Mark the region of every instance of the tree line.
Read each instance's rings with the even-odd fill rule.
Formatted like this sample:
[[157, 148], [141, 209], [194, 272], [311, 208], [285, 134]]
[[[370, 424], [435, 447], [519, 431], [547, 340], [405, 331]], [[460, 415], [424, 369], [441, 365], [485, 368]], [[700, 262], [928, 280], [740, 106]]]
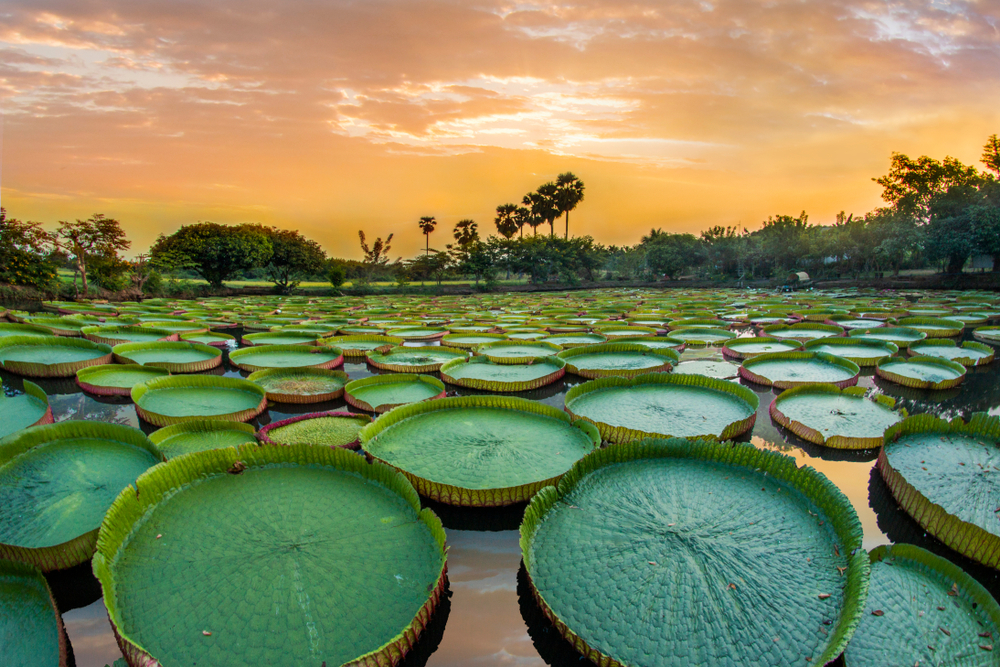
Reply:
[[[950, 273], [961, 272], [971, 257], [990, 257], [994, 271], [1000, 271], [1000, 139], [993, 134], [982, 148], [982, 170], [947, 156], [943, 160], [893, 153], [888, 174], [872, 179], [882, 186], [885, 205], [860, 216], [840, 212], [831, 224], [810, 224], [808, 214], [771, 216], [752, 232], [741, 226], [714, 226], [696, 235], [652, 229], [632, 246], [604, 246], [589, 236], [569, 237], [569, 215], [584, 199], [585, 183], [569, 171], [522, 197], [521, 202], [497, 205], [493, 225], [497, 231], [483, 239], [477, 221], [463, 218], [453, 225], [450, 242], [442, 250], [431, 247], [430, 238], [440, 223], [434, 216], [421, 216], [416, 224], [425, 238], [425, 252], [407, 260], [390, 258], [393, 234], [369, 241], [364, 230], [358, 231], [362, 260], [327, 257], [319, 244], [296, 231], [248, 223], [231, 225], [200, 221], [158, 238], [147, 252], [128, 260], [122, 254], [132, 247], [118, 220], [97, 213], [86, 220], [60, 221], [54, 231], [46, 231], [40, 223], [11, 218], [0, 208], [0, 283], [34, 288], [46, 294], [92, 295], [94, 287], [124, 295], [159, 294], [186, 278], [200, 277], [215, 291], [234, 279], [267, 280], [281, 293], [288, 293], [305, 280], [319, 280], [339, 287], [348, 281], [361, 286], [378, 280], [401, 284], [462, 278], [490, 284], [504, 277], [523, 276], [536, 283], [675, 278], [686, 275], [729, 281], [782, 277], [789, 272], [805, 270], [815, 277], [863, 277], [910, 268], [933, 268]], [[73, 272], [71, 287], [59, 282], [58, 269]], [[555, 221], [564, 218], [563, 237], [556, 235]], [[549, 235], [537, 234], [542, 225], [548, 225]]]

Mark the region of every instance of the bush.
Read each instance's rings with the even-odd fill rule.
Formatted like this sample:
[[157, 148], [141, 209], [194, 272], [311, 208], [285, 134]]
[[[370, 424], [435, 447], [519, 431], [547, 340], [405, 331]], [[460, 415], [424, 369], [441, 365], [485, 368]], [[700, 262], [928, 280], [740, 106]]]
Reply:
[[340, 288], [344, 283], [346, 279], [346, 270], [341, 266], [337, 265], [330, 268], [327, 275], [328, 280], [334, 288]]

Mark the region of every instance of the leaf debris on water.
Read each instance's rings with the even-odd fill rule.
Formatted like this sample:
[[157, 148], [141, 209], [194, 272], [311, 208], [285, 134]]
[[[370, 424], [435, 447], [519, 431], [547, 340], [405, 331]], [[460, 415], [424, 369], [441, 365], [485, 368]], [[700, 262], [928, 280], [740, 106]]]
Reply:
[[821, 593], [817, 596], [820, 600], [824, 600], [830, 598], [832, 594], [825, 593]]

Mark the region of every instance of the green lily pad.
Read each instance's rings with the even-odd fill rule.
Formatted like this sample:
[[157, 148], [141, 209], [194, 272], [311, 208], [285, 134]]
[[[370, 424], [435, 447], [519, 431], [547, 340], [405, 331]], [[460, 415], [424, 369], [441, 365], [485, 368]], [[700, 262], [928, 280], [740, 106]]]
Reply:
[[822, 352], [808, 351], [764, 354], [742, 362], [740, 369], [740, 376], [753, 383], [785, 389], [811, 383], [830, 383], [842, 387], [856, 385], [861, 368], [854, 362]]
[[953, 341], [945, 339], [928, 339], [919, 343], [912, 344], [908, 349], [908, 354], [916, 356], [932, 356], [957, 362], [965, 366], [972, 367], [991, 363], [995, 356], [995, 351], [986, 345], [972, 341], [966, 341], [959, 346]]
[[381, 464], [370, 464], [354, 453], [318, 447], [261, 447], [250, 445], [192, 454], [152, 470], [118, 497], [103, 523], [93, 569], [102, 586], [106, 608], [120, 644], [132, 664], [239, 666], [252, 665], [393, 664], [417, 641], [442, 595], [445, 581], [445, 534], [432, 511], [420, 509], [418, 496], [402, 475]]
[[134, 364], [164, 369], [172, 373], [190, 373], [206, 371], [219, 366], [222, 362], [222, 350], [204, 344], [184, 342], [152, 342], [150, 343], [125, 343], [117, 345], [112, 350], [118, 363], [123, 364]]
[[1000, 327], [994, 326], [986, 326], [984, 327], [979, 327], [974, 330], [973, 335], [976, 339], [989, 343], [1000, 343]]
[[86, 339], [51, 336], [9, 336], [0, 338], [0, 367], [15, 374], [31, 377], [73, 377], [78, 369], [89, 366], [107, 364], [113, 360], [110, 346], [92, 342]]
[[337, 336], [329, 341], [344, 352], [345, 357], [365, 357], [368, 351], [375, 351], [384, 352], [395, 346], [403, 343], [403, 339], [394, 337], [373, 335], [349, 335], [345, 336]]
[[239, 349], [230, 352], [229, 361], [244, 371], [252, 372], [273, 368], [316, 368], [331, 369], [343, 364], [343, 352], [338, 348], [327, 346], [297, 345], [276, 345], [268, 344]]
[[483, 344], [506, 340], [507, 338], [506, 334], [468, 333], [460, 333], [456, 334], [449, 334], [442, 337], [441, 342], [442, 346], [470, 350], [478, 347]]
[[244, 423], [213, 420], [192, 420], [159, 429], [148, 436], [168, 460], [190, 453], [229, 447], [235, 447], [248, 443], [256, 443], [254, 427]]
[[[387, 331], [388, 335], [408, 340], [430, 340], [439, 339], [448, 334], [448, 330], [434, 327], [406, 327]], [[472, 334], [465, 334], [465, 336], [472, 336]]]
[[876, 365], [876, 375], [889, 381], [909, 387], [937, 390], [955, 387], [963, 381], [966, 375], [966, 370], [964, 366], [956, 362], [936, 357], [926, 356], [918, 356], [907, 359], [902, 357], [894, 357], [882, 360]]
[[839, 655], [858, 625], [867, 590], [869, 563], [861, 544], [862, 528], [851, 503], [828, 479], [810, 468], [798, 468], [792, 458], [746, 445], [709, 443], [670, 439], [620, 445], [600, 450], [581, 460], [556, 486], [541, 490], [530, 503], [521, 526], [521, 549], [526, 571], [543, 611], [580, 653], [597, 664], [684, 667], [691, 665], [745, 666], [827, 664]]
[[196, 343], [224, 348], [228, 347], [231, 343], [235, 343], [235, 337], [228, 334], [215, 332], [190, 333], [184, 333], [180, 335], [180, 340], [187, 342]]
[[259, 434], [260, 441], [266, 444], [287, 445], [305, 445], [357, 449], [359, 445], [359, 433], [365, 425], [372, 422], [371, 416], [332, 411], [298, 416], [272, 423], [262, 428]]
[[4, 416], [0, 422], [0, 439], [32, 426], [52, 423], [53, 417], [47, 395], [37, 384], [24, 380], [24, 393], [13, 396], [9, 396], [0, 390], [0, 413]]
[[787, 390], [774, 399], [770, 407], [770, 414], [775, 421], [807, 441], [839, 449], [869, 449], [881, 446], [885, 430], [905, 417], [907, 412], [894, 410], [895, 400], [887, 396], [881, 395], [870, 401], [865, 398], [866, 390], [859, 387], [840, 388], [826, 383], [801, 386]]
[[148, 367], [135, 364], [106, 364], [108, 365], [92, 366], [77, 371], [76, 376], [77, 384], [87, 392], [98, 395], [117, 395], [130, 396], [132, 387], [154, 378], [169, 376], [169, 371], [156, 367]]
[[81, 328], [81, 334], [88, 340], [113, 346], [123, 343], [138, 342], [136, 343], [162, 341], [177, 340], [177, 333], [161, 329], [146, 328], [137, 326], [92, 326]]
[[71, 567], [89, 559], [96, 546], [97, 528], [115, 496], [148, 468], [163, 460], [163, 456], [141, 431], [130, 427], [100, 422], [65, 421], [60, 423], [33, 427], [10, 436], [0, 442], [0, 557], [31, 563], [44, 571]]
[[995, 568], [1000, 566], [1000, 520], [996, 511], [1000, 503], [1000, 419], [976, 412], [968, 424], [957, 418], [950, 423], [927, 414], [916, 415], [887, 430], [883, 447], [878, 459], [879, 470], [900, 506], [932, 535], [963, 555]]
[[685, 346], [684, 341], [667, 336], [645, 336], [643, 337], [624, 337], [616, 338], [615, 342], [626, 343], [624, 342], [633, 343], [651, 349], [665, 349], [682, 350]]
[[803, 322], [790, 325], [776, 324], [763, 327], [762, 331], [764, 335], [775, 338], [797, 340], [803, 342], [825, 338], [842, 336], [845, 330], [840, 326], [820, 324], [811, 322]]
[[670, 331], [670, 337], [680, 340], [690, 346], [722, 346], [728, 341], [737, 338], [737, 334], [728, 330], [708, 328], [691, 328], [687, 329], [678, 329]]
[[607, 341], [606, 337], [597, 333], [578, 333], [574, 334], [562, 334], [550, 336], [541, 339], [542, 341], [558, 345], [564, 348], [569, 348], [603, 343]]
[[438, 346], [422, 346], [418, 347], [396, 347], [384, 353], [376, 352], [369, 352], [366, 359], [371, 365], [384, 370], [407, 373], [426, 373], [438, 371], [443, 364], [454, 359], [464, 359], [468, 358], [468, 353], [462, 350]]
[[622, 443], [653, 436], [667, 437], [671, 436], [730, 439], [752, 429], [760, 399], [749, 389], [730, 382], [694, 375], [653, 373], [630, 378], [609, 377], [590, 381], [572, 388], [565, 396], [565, 410], [575, 417], [584, 419], [596, 425], [604, 439], [614, 443]]
[[722, 349], [723, 355], [729, 357], [742, 360], [769, 353], [792, 351], [800, 349], [801, 343], [795, 340], [784, 340], [767, 337], [747, 337], [743, 338], [737, 338], [726, 342]]
[[165, 426], [195, 419], [212, 419], [243, 422], [248, 421], [262, 412], [266, 407], [266, 393], [263, 388], [249, 381], [237, 378], [202, 375], [158, 377], [133, 387], [131, 396], [139, 416], [148, 422], [158, 426]]
[[852, 338], [890, 342], [896, 345], [900, 348], [906, 348], [910, 345], [926, 338], [927, 334], [925, 332], [910, 328], [904, 327], [884, 327], [872, 329], [855, 329], [848, 334]]
[[898, 323], [900, 326], [912, 328], [925, 333], [929, 336], [936, 337], [943, 337], [947, 338], [960, 336], [964, 328], [964, 323], [941, 318], [917, 317], [899, 318]]
[[692, 360], [682, 361], [673, 368], [674, 372], [680, 374], [691, 374], [720, 379], [733, 379], [739, 376], [739, 366], [735, 364], [725, 361], [708, 359], [690, 359]]
[[380, 375], [349, 382], [345, 387], [345, 400], [353, 406], [366, 411], [382, 413], [400, 405], [439, 398], [445, 395], [444, 384], [438, 379], [425, 375], [397, 373], [397, 374]]
[[17, 336], [52, 336], [51, 330], [40, 326], [29, 324], [5, 322], [0, 322], [0, 337]]
[[843, 358], [853, 362], [861, 367], [874, 366], [879, 360], [891, 357], [898, 353], [899, 347], [890, 342], [846, 337], [839, 337], [808, 341], [804, 346], [805, 351], [825, 353]]
[[283, 346], [296, 345], [305, 345], [309, 346], [314, 345], [321, 336], [317, 333], [306, 333], [284, 332], [280, 331], [274, 332], [269, 331], [244, 335], [241, 340], [247, 345], [257, 346], [279, 345]]
[[345, 372], [318, 368], [294, 368], [288, 369], [276, 368], [256, 371], [246, 378], [265, 389], [269, 401], [299, 404], [317, 403], [340, 398], [348, 381], [348, 376]]
[[877, 547], [871, 554], [871, 574], [865, 612], [854, 636], [845, 651], [844, 661], [849, 667], [875, 665], [960, 665], [970, 667], [990, 667], [997, 664], [993, 645], [1000, 636], [1000, 607], [984, 587], [954, 564], [919, 547], [907, 543]]
[[66, 666], [67, 654], [63, 633], [62, 620], [46, 580], [36, 568], [31, 565], [0, 559], [0, 644], [5, 664], [22, 666], [35, 665], [62, 667]]
[[470, 506], [497, 506], [526, 501], [540, 488], [554, 482], [576, 461], [601, 443], [596, 428], [581, 420], [576, 422], [560, 410], [525, 399], [499, 396], [452, 397], [400, 408], [365, 427], [361, 434], [362, 447], [373, 457], [402, 471], [422, 495], [448, 504]]
[[563, 349], [559, 345], [538, 341], [504, 340], [482, 344], [476, 348], [476, 354], [484, 356], [494, 363], [525, 363], [535, 358], [556, 355]]
[[455, 360], [444, 364], [440, 370], [442, 379], [450, 384], [482, 390], [500, 392], [509, 392], [526, 391], [550, 384], [560, 379], [565, 373], [565, 362], [557, 356], [542, 357], [526, 363], [514, 364], [497, 364], [482, 356], [465, 361]]
[[614, 375], [624, 377], [628, 377], [650, 372], [669, 371], [679, 360], [679, 354], [671, 349], [652, 349], [632, 343], [608, 343], [574, 348], [560, 352], [557, 356], [565, 361], [567, 371], [583, 377], [592, 378]]

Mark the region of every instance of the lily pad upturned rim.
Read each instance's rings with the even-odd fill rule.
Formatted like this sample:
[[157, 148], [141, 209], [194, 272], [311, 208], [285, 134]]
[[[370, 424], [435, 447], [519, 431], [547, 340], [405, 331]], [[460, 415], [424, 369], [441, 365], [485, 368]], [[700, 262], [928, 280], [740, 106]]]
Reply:
[[[438, 394], [423, 400], [437, 400], [445, 397], [446, 391], [444, 384], [441, 380], [428, 375], [409, 373], [393, 373], [384, 375], [376, 375], [351, 381], [345, 387], [344, 400], [349, 404], [359, 409], [380, 414], [402, 405], [407, 405], [407, 403], [395, 404], [384, 404], [377, 406], [373, 406], [368, 403], [353, 396], [352, 391], [358, 388], [372, 385], [411, 382], [421, 382], [429, 385], [440, 391]], [[463, 361], [459, 359], [453, 361]]]
[[[232, 335], [213, 331], [206, 332], [187, 332], [179, 334], [179, 340], [186, 342], [193, 342], [220, 348], [227, 348], [230, 342], [235, 342], [236, 338]], [[207, 336], [213, 338], [212, 342], [203, 343], [195, 339], [202, 336]]]
[[[965, 366], [957, 362], [939, 357], [920, 355], [908, 357], [895, 356], [881, 359], [876, 363], [875, 370], [877, 376], [893, 383], [908, 387], [922, 389], [941, 390], [955, 387], [963, 382], [967, 373]], [[947, 379], [936, 382], [909, 377], [888, 370], [884, 367], [894, 363], [903, 363], [926, 364], [945, 367], [960, 373], [957, 378]]]
[[[165, 457], [143, 432], [133, 427], [97, 421], [68, 420], [60, 422], [37, 426], [17, 432], [0, 440], [0, 468], [35, 447], [56, 440], [83, 438], [109, 439], [122, 444], [134, 446], [148, 451], [156, 461], [164, 461]], [[24, 547], [0, 543], [0, 557], [33, 565], [44, 572], [71, 568], [90, 559], [95, 551], [98, 529], [94, 529], [61, 544], [38, 548]]]
[[722, 348], [723, 356], [739, 360], [749, 359], [768, 352], [741, 352], [733, 347], [743, 344], [779, 344], [793, 346], [788, 351], [797, 351], [802, 349], [802, 342], [796, 339], [783, 339], [766, 336], [754, 336], [737, 338], [726, 341]]
[[[908, 348], [911, 344], [921, 342], [927, 338], [926, 332], [921, 331], [907, 327], [893, 326], [895, 327], [885, 327], [858, 329], [852, 329], [848, 334], [849, 337], [866, 339], [864, 337], [872, 334], [873, 330], [876, 334], [888, 334], [888, 336], [880, 338], [873, 338], [869, 340], [886, 340], [895, 344], [901, 349]], [[894, 337], [890, 334], [901, 332], [899, 331], [908, 332], [912, 331], [922, 336], [914, 339]]]
[[[423, 326], [410, 326], [391, 329], [386, 329], [387, 335], [403, 338], [406, 341], [435, 340], [442, 339], [450, 333], [446, 328]], [[433, 333], [414, 335], [407, 335], [407, 331], [420, 330], [421, 329], [433, 330]]]
[[96, 384], [94, 376], [107, 372], [122, 373], [138, 371], [160, 377], [165, 377], [171, 374], [168, 370], [152, 366], [144, 366], [136, 364], [104, 364], [106, 365], [91, 366], [81, 369], [76, 374], [76, 382], [84, 391], [94, 395], [107, 396], [119, 395], [124, 396], [131, 396], [131, 387], [118, 387]]
[[[373, 366], [382, 370], [400, 373], [429, 373], [438, 371], [443, 364], [454, 359], [467, 359], [469, 355], [467, 349], [449, 347], [443, 346], [398, 346], [384, 352], [370, 351], [366, 354], [366, 361]], [[451, 358], [437, 362], [417, 366], [404, 364], [396, 364], [392, 362], [392, 355], [416, 352], [422, 350], [431, 350], [451, 357]]]
[[994, 325], [976, 327], [973, 331], [973, 335], [977, 340], [989, 343], [1000, 343], [1000, 326]]
[[347, 347], [341, 347], [338, 343], [343, 342], [347, 343], [354, 342], [378, 342], [383, 344], [373, 349], [380, 352], [386, 351], [394, 346], [402, 345], [404, 341], [402, 338], [387, 336], [368, 334], [354, 334], [356, 335], [336, 336], [320, 340], [322, 345], [333, 344], [340, 348], [346, 358], [358, 357], [365, 358], [367, 350]]
[[901, 326], [910, 328], [927, 333], [928, 337], [945, 338], [952, 338], [961, 336], [965, 326], [963, 323], [953, 320], [948, 320], [940, 318], [924, 317], [905, 317], [899, 319], [897, 323]]
[[[968, 599], [975, 608], [979, 609], [992, 620], [995, 629], [1000, 629], [1000, 606], [985, 587], [954, 563], [916, 545], [904, 543], [898, 543], [878, 546], [868, 554], [872, 566], [888, 558], [903, 559], [935, 572], [947, 580], [951, 580], [957, 588], [952, 589], [957, 597]], [[859, 663], [851, 660], [851, 655], [857, 648], [857, 644], [850, 644], [845, 648], [844, 659], [845, 665], [868, 665], [868, 661]], [[994, 635], [991, 640], [983, 640], [990, 642], [991, 647], [998, 637]], [[869, 598], [868, 603], [877, 602]], [[872, 656], [863, 656], [866, 660]], [[858, 628], [860, 632], [863, 621]]]
[[[258, 385], [245, 379], [210, 375], [172, 375], [166, 377], [156, 378], [134, 386], [130, 393], [138, 415], [147, 422], [157, 426], [167, 426], [186, 421], [201, 419], [214, 419], [228, 421], [246, 422], [254, 418], [267, 408], [266, 391]], [[155, 413], [140, 407], [139, 402], [146, 393], [159, 389], [186, 388], [206, 388], [233, 389], [259, 395], [261, 399], [257, 407], [236, 412], [216, 415], [198, 415], [177, 417]]]
[[824, 352], [802, 352], [784, 352], [764, 354], [743, 361], [740, 367], [739, 373], [742, 378], [750, 382], [764, 386], [771, 386], [781, 389], [787, 389], [806, 384], [815, 384], [815, 381], [804, 382], [779, 380], [775, 381], [755, 373], [751, 369], [753, 365], [774, 360], [796, 360], [817, 359], [826, 363], [832, 364], [853, 372], [853, 377], [836, 382], [830, 383], [842, 388], [856, 385], [860, 375], [860, 366], [852, 361]]
[[125, 342], [134, 342], [123, 338], [118, 338], [107, 335], [101, 335], [111, 333], [111, 330], [136, 329], [149, 332], [155, 335], [160, 334], [162, 335], [159, 341], [175, 341], [179, 340], [179, 333], [160, 329], [140, 328], [136, 325], [130, 325], [126, 326], [118, 325], [106, 325], [87, 327], [81, 328], [81, 335], [85, 338], [94, 342], [106, 344], [112, 347]]
[[564, 410], [576, 419], [582, 419], [596, 425], [603, 439], [616, 444], [620, 444], [650, 438], [664, 438], [672, 436], [647, 432], [622, 426], [613, 426], [574, 413], [571, 408], [572, 402], [584, 394], [609, 388], [626, 388], [649, 384], [665, 384], [700, 387], [732, 395], [748, 404], [751, 414], [744, 419], [728, 424], [719, 435], [705, 435], [693, 439], [720, 440], [730, 440], [751, 430], [755, 423], [759, 402], [757, 394], [747, 388], [733, 382], [699, 375], [668, 373], [649, 373], [629, 378], [611, 376], [588, 381], [573, 387], [566, 393], [564, 400]]
[[[54, 418], [50, 402], [47, 395], [43, 389], [33, 382], [27, 380], [23, 380], [24, 394], [31, 396], [38, 400], [42, 401], [46, 408], [41, 417], [27, 428], [54, 423]], [[23, 431], [24, 429], [11, 434], [7, 437]]]
[[[320, 418], [346, 418], [364, 421], [368, 424], [372, 423], [373, 419], [370, 415], [338, 410], [330, 411], [311, 413], [303, 415], [298, 415], [265, 425], [257, 433], [257, 438], [262, 444], [267, 445], [284, 447], [294, 445], [288, 445], [271, 440], [268, 433], [272, 430], [303, 421]], [[357, 450], [360, 446], [360, 436], [350, 443], [338, 446], [342, 449]]]
[[[137, 343], [122, 343], [114, 346], [112, 350], [116, 362], [120, 364], [132, 364], [167, 370], [171, 373], [195, 373], [210, 370], [221, 365], [222, 361], [222, 351], [216, 347], [204, 344], [178, 341], [156, 341]], [[157, 361], [141, 363], [133, 359], [130, 354], [147, 350], [160, 350], [165, 352], [172, 350], [194, 350], [210, 356], [206, 359], [190, 362]]]
[[[834, 337], [841, 337], [846, 335], [845, 329], [839, 326], [826, 324], [819, 322], [798, 322], [791, 324], [772, 324], [759, 328], [763, 335], [770, 335], [778, 331], [783, 332], [801, 330], [812, 330], [830, 332], [830, 336], [819, 337], [819, 339]], [[771, 336], [781, 339], [787, 339], [798, 340], [804, 343], [818, 338], [810, 336]]]
[[250, 373], [277, 367], [255, 365], [249, 361], [256, 355], [265, 355], [273, 353], [288, 353], [302, 355], [303, 362], [310, 361], [307, 356], [316, 355], [325, 355], [336, 354], [335, 358], [317, 363], [306, 363], [296, 366], [279, 367], [284, 369], [293, 368], [310, 368], [333, 369], [342, 365], [344, 361], [343, 351], [339, 348], [329, 345], [268, 344], [241, 348], [229, 352], [229, 362], [242, 370]]
[[949, 338], [927, 338], [912, 345], [906, 350], [910, 356], [932, 356], [920, 351], [920, 347], [944, 347], [966, 349], [973, 349], [981, 352], [986, 356], [978, 357], [957, 357], [952, 360], [965, 366], [972, 367], [987, 365], [995, 359], [995, 350], [987, 345], [976, 341], [966, 341], [959, 344]]
[[[181, 434], [215, 432], [222, 431], [235, 431], [255, 436], [256, 431], [252, 425], [240, 422], [203, 419], [197, 419], [182, 422], [161, 428], [148, 435], [151, 442], [158, 447], [170, 438]], [[169, 459], [177, 457], [168, 457], [169, 451], [163, 451], [164, 456]]]
[[[722, 347], [725, 343], [738, 337], [736, 333], [727, 329], [701, 328], [683, 328], [670, 331], [669, 337], [675, 337], [684, 342], [687, 347]], [[715, 340], [705, 340], [678, 338], [689, 333], [693, 334], [702, 333], [708, 333], [714, 335], [720, 335], [721, 337]]]
[[[561, 345], [538, 340], [506, 339], [508, 340], [493, 341], [481, 344], [474, 349], [476, 355], [483, 356], [496, 364], [511, 364], [522, 363], [538, 357], [555, 355], [564, 350]], [[518, 356], [520, 357], [506, 357], [489, 354], [492, 350], [501, 349], [505, 347], [515, 347], [518, 346], [536, 347], [541, 350], [548, 350], [549, 354]]]
[[0, 577], [9, 576], [21, 577], [32, 580], [44, 589], [47, 594], [54, 615], [55, 627], [57, 636], [59, 661], [57, 667], [65, 667], [68, 663], [68, 655], [67, 638], [63, 620], [50, 586], [47, 580], [39, 569], [31, 564], [18, 561], [0, 558]]
[[[459, 333], [448, 333], [440, 338], [441, 346], [468, 350], [472, 350], [486, 343], [499, 342], [507, 340], [506, 333], [495, 333], [457, 332]], [[463, 341], [458, 339], [472, 339], [472, 342]]]
[[518, 397], [499, 395], [478, 395], [474, 396], [449, 397], [402, 406], [390, 412], [363, 428], [359, 436], [361, 447], [368, 457], [398, 470], [407, 477], [421, 495], [451, 505], [475, 507], [498, 507], [527, 501], [540, 489], [556, 482], [561, 475], [549, 479], [518, 486], [490, 489], [473, 489], [432, 481], [396, 467], [368, 451], [367, 445], [381, 433], [397, 423], [421, 414], [442, 410], [485, 407], [525, 412], [554, 418], [580, 429], [588, 436], [595, 449], [601, 445], [601, 437], [597, 428], [587, 420], [574, 418], [568, 413], [548, 405]]
[[404, 498], [417, 514], [418, 520], [426, 524], [441, 552], [441, 569], [436, 585], [428, 593], [427, 601], [416, 614], [412, 622], [388, 643], [356, 658], [351, 664], [362, 665], [396, 664], [414, 646], [431, 619], [447, 583], [446, 535], [439, 519], [430, 508], [421, 510], [419, 496], [404, 476], [388, 466], [369, 462], [349, 451], [304, 445], [283, 446], [277, 447], [248, 444], [240, 447], [194, 453], [180, 457], [163, 466], [157, 466], [140, 477], [135, 484], [122, 491], [107, 513], [97, 538], [97, 550], [93, 559], [94, 574], [101, 584], [103, 597], [117, 642], [130, 664], [157, 665], [156, 659], [120, 630], [119, 606], [115, 594], [115, 581], [110, 565], [137, 523], [149, 509], [182, 485], [204, 477], [227, 474], [238, 463], [247, 468], [301, 465], [316, 465], [357, 474]]
[[[797, 396], [812, 394], [825, 394], [847, 396], [860, 400], [869, 400], [865, 398], [867, 392], [866, 388], [856, 386], [841, 388], [829, 383], [812, 383], [788, 389], [774, 398], [769, 407], [769, 413], [774, 421], [806, 441], [836, 449], [852, 449], [857, 450], [878, 448], [882, 445], [883, 435], [868, 438], [837, 435], [826, 437], [819, 431], [790, 418], [781, 411], [781, 403]], [[891, 410], [895, 408], [895, 399], [883, 394], [875, 394], [871, 400]], [[904, 418], [908, 415], [903, 409], [900, 413]]]
[[534, 380], [505, 382], [472, 378], [455, 378], [449, 374], [452, 370], [462, 364], [483, 364], [499, 366], [513, 366], [519, 364], [497, 364], [484, 357], [473, 357], [464, 361], [459, 359], [448, 362], [441, 367], [439, 371], [442, 379], [449, 384], [481, 390], [507, 393], [532, 390], [556, 382], [566, 374], [565, 361], [555, 355], [539, 357], [528, 363], [532, 365], [539, 364], [550, 366], [552, 371]]
[[264, 379], [278, 377], [295, 377], [312, 376], [342, 379], [342, 386], [335, 391], [316, 394], [295, 394], [271, 391], [264, 387], [268, 400], [281, 403], [300, 404], [309, 404], [334, 400], [343, 396], [344, 388], [349, 380], [348, 374], [341, 370], [334, 370], [315, 367], [304, 367], [300, 368], [270, 368], [254, 371], [246, 379], [257, 384]]
[[[556, 356], [566, 361], [566, 370], [572, 374], [591, 379], [610, 376], [629, 377], [655, 372], [669, 372], [680, 360], [680, 356], [675, 350], [668, 348], [649, 348], [637, 343], [623, 342], [610, 342], [573, 348], [559, 352]], [[631, 353], [658, 358], [660, 362], [657, 366], [639, 369], [587, 369], [577, 367], [573, 362], [574, 358], [582, 355], [620, 352]]]
[[822, 666], [837, 658], [846, 646], [860, 623], [867, 596], [870, 561], [862, 545], [863, 530], [856, 512], [844, 493], [826, 477], [809, 466], [798, 467], [792, 457], [776, 452], [761, 450], [748, 444], [726, 443], [699, 440], [651, 438], [597, 450], [577, 462], [560, 480], [557, 485], [541, 489], [528, 504], [519, 531], [522, 557], [533, 595], [544, 613], [560, 633], [577, 651], [590, 660], [605, 667], [627, 667], [612, 656], [604, 654], [590, 645], [554, 613], [542, 594], [536, 587], [532, 577], [533, 568], [532, 548], [535, 537], [547, 513], [590, 474], [604, 467], [642, 459], [681, 458], [711, 461], [766, 474], [789, 484], [815, 503], [826, 513], [829, 522], [843, 543], [849, 563], [845, 585], [845, 601], [841, 615], [830, 633], [826, 650], [813, 662]]
[[[312, 339], [296, 343], [259, 343], [256, 341], [264, 341], [282, 337], [282, 331], [272, 331], [269, 329], [242, 336], [241, 341], [248, 347], [261, 347], [275, 345], [291, 345], [314, 346], [320, 345], [321, 336], [318, 334]], [[297, 336], [300, 337], [309, 337], [307, 336]]]
[[[575, 333], [552, 334], [541, 339], [544, 342], [552, 342], [545, 339], [554, 337], [565, 338], [571, 338], [568, 342], [553, 343], [559, 345], [564, 349], [601, 343], [608, 342], [608, 338], [597, 332], [593, 332], [586, 333]], [[577, 340], [585, 338], [598, 338], [602, 340], [582, 340], [578, 343]]]
[[805, 351], [810, 351], [814, 348], [824, 345], [830, 345], [834, 347], [841, 346], [845, 347], [854, 346], [882, 350], [885, 354], [879, 357], [862, 357], [850, 356], [849, 352], [842, 355], [834, 353], [828, 353], [853, 362], [861, 367], [875, 366], [878, 360], [894, 356], [899, 353], [899, 346], [891, 342], [886, 341], [847, 337], [836, 337], [832, 338], [821, 338], [806, 342], [803, 347]]
[[49, 364], [26, 361], [0, 361], [0, 367], [15, 374], [30, 377], [73, 377], [79, 369], [90, 366], [111, 364], [113, 357], [111, 347], [82, 338], [75, 338], [56, 336], [9, 336], [0, 338], [0, 348], [19, 346], [54, 346], [89, 349], [102, 352], [102, 356], [80, 361]]
[[968, 423], [957, 417], [950, 422], [928, 414], [917, 414], [902, 421], [886, 430], [883, 445], [878, 457], [876, 465], [894, 497], [901, 507], [931, 535], [962, 555], [995, 569], [1000, 568], [1000, 536], [995, 535], [972, 523], [964, 521], [922, 495], [902, 474], [893, 468], [889, 458], [892, 445], [901, 437], [914, 434], [929, 433], [987, 439], [995, 443], [1000, 442], [1000, 417], [979, 412], [972, 415]]

